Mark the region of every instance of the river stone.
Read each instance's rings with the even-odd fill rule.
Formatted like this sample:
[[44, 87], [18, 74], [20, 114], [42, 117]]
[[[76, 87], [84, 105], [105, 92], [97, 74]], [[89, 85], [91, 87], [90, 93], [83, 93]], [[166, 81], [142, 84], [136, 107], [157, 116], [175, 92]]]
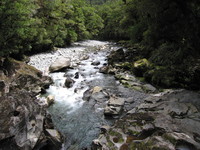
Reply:
[[82, 99], [86, 101], [89, 101], [92, 94], [93, 89], [92, 91], [92, 89], [90, 89], [86, 90], [83, 94], [83, 98]]
[[67, 79], [65, 81], [65, 85], [67, 88], [71, 88], [75, 82], [74, 80], [69, 77], [67, 77]]
[[56, 62], [54, 62], [50, 65], [49, 70], [51, 72], [59, 71], [65, 68], [66, 68], [70, 67], [71, 61], [71, 59], [69, 58], [63, 57], [59, 57], [54, 61]]
[[124, 104], [124, 100], [125, 99], [121, 98], [115, 96], [111, 96], [108, 103], [109, 106], [123, 106]]
[[120, 106], [106, 106], [104, 109], [104, 115], [108, 116], [112, 116], [119, 115], [121, 113], [122, 109], [122, 107]]
[[104, 115], [109, 116], [113, 116], [120, 115], [121, 111], [122, 112], [124, 104], [124, 100], [125, 99], [114, 96], [111, 96], [106, 107], [104, 109]]
[[103, 88], [98, 86], [95, 86], [93, 89], [92, 95], [93, 94], [97, 93], [101, 91], [102, 91]]
[[109, 69], [109, 67], [108, 66], [104, 66], [100, 68], [99, 71], [101, 73], [107, 74]]
[[79, 77], [79, 72], [76, 72], [74, 76], [75, 79], [78, 79]]
[[94, 61], [90, 64], [96, 66], [100, 65], [100, 62], [98, 61]]
[[55, 97], [52, 95], [48, 95], [47, 98], [47, 105], [49, 106], [53, 104], [55, 100]]

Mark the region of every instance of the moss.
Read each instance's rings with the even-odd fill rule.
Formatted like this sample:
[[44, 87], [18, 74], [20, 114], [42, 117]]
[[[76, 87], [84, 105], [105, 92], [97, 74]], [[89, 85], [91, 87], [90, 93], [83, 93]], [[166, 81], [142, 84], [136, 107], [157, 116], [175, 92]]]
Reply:
[[131, 89], [138, 91], [143, 91], [142, 88], [143, 87], [137, 86], [130, 86]]
[[130, 129], [128, 129], [128, 134], [136, 136], [140, 134], [140, 132], [134, 131]]
[[111, 141], [109, 138], [109, 136], [106, 136], [107, 143], [109, 147], [111, 147], [115, 146]]
[[123, 68], [121, 69], [130, 70], [132, 68], [132, 64], [128, 62], [124, 62], [124, 63], [119, 64], [115, 67]]
[[146, 67], [150, 66], [150, 63], [147, 59], [143, 58], [145, 59], [141, 59], [137, 61], [133, 64], [134, 66], [134, 68], [142, 67]]
[[115, 130], [110, 130], [109, 133], [109, 135], [113, 136], [118, 139], [118, 143], [120, 143], [124, 142], [123, 136], [118, 132], [114, 131]]

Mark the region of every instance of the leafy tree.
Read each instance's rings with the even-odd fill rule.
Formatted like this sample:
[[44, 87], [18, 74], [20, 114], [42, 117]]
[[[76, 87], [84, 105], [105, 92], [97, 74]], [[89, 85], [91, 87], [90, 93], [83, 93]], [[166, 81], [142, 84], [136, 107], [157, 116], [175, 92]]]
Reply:
[[37, 32], [33, 24], [35, 20], [33, 17], [32, 19], [34, 7], [33, 1], [29, 0], [19, 0], [15, 1], [11, 0], [1, 0], [0, 5], [0, 16], [1, 20], [0, 25], [0, 47], [1, 51], [0, 52], [0, 56], [12, 54], [10, 53], [23, 53], [23, 52], [31, 49], [31, 45], [30, 41], [36, 36]]

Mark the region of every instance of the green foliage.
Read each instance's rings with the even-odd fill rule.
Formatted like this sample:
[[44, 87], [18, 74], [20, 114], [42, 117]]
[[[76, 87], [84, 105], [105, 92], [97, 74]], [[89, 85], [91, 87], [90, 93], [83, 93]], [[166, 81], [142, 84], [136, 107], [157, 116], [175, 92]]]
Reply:
[[21, 55], [26, 51], [30, 50], [33, 52], [39, 52], [43, 50], [47, 50], [52, 48], [55, 46], [61, 47], [71, 43], [72, 42], [85, 39], [92, 38], [97, 35], [103, 26], [103, 21], [94, 8], [86, 4], [85, 0], [53, 0], [49, 1], [43, 0], [19, 0], [15, 1], [7, 0], [2, 0], [0, 3], [0, 15], [1, 19], [0, 26], [0, 56], [4, 56], [12, 54], [17, 53]]
[[127, 39], [128, 37], [126, 33], [126, 31], [122, 26], [122, 21], [124, 17], [123, 14], [123, 2], [120, 0], [113, 0], [115, 1], [108, 2], [102, 5], [98, 6], [97, 7], [99, 15], [104, 19], [104, 27], [99, 37], [102, 39], [113, 39], [118, 40], [123, 39]]
[[7, 55], [11, 53], [16, 53], [31, 49], [31, 46], [30, 41], [36, 34], [36, 32], [35, 27], [32, 26], [35, 20], [36, 19], [30, 17], [33, 15], [32, 9], [33, 11], [34, 7], [34, 6], [31, 0], [20, 0], [16, 1], [6, 0], [2, 0], [0, 3], [0, 16], [1, 20], [0, 25], [0, 56], [5, 55]]
[[104, 30], [99, 34], [101, 39], [122, 40], [129, 40], [132, 45], [138, 45], [133, 50], [132, 54], [133, 59], [129, 58], [130, 63], [140, 58], [146, 58], [153, 64], [161, 68], [150, 68], [142, 72], [141, 76], [145, 76], [145, 78], [157, 85], [162, 85], [166, 87], [177, 86], [185, 87], [189, 85], [195, 87], [195, 82], [200, 74], [200, 67], [199, 63], [200, 53], [199, 46], [200, 48], [200, 1], [196, 0], [187, 1], [175, 0], [127, 0], [124, 4], [122, 0], [114, 0], [103, 4], [103, 5], [98, 6], [99, 14], [104, 20]]

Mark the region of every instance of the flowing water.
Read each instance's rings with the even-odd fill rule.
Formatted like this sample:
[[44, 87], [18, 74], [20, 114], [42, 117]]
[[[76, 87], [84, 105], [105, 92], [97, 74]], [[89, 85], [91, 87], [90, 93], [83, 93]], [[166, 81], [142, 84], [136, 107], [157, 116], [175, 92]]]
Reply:
[[[91, 40], [91, 41], [80, 42], [74, 43], [74, 46], [67, 48], [63, 48], [51, 53], [47, 53], [39, 54], [32, 56], [29, 64], [37, 68], [42, 71], [44, 75], [50, 75], [54, 82], [47, 91], [49, 95], [53, 95], [55, 98], [55, 104], [49, 108], [49, 112], [52, 116], [53, 121], [58, 130], [64, 135], [66, 141], [62, 149], [78, 149], [85, 148], [89, 147], [94, 139], [97, 138], [100, 132], [100, 126], [105, 125], [111, 123], [102, 116], [103, 108], [95, 108], [90, 105], [82, 99], [85, 91], [91, 87], [100, 86], [104, 88], [108, 91], [112, 93], [116, 93], [123, 97], [127, 97], [135, 95], [135, 97], [143, 97], [143, 94], [131, 91], [121, 86], [116, 81], [113, 76], [99, 73], [99, 68], [107, 63], [106, 56], [113, 50], [119, 48], [113, 44], [106, 42], [95, 41]], [[65, 72], [61, 72], [53, 73], [48, 74], [48, 69], [51, 63], [55, 61], [59, 56], [70, 57], [72, 62], [73, 69], [69, 69]], [[66, 78], [66, 76], [71, 77], [75, 82], [72, 88], [66, 88], [64, 85]], [[95, 66], [90, 64], [95, 61], [99, 61], [101, 65]], [[86, 60], [80, 60], [80, 58], [87, 55], [90, 57]], [[79, 74], [79, 78], [75, 78], [75, 74]]]

